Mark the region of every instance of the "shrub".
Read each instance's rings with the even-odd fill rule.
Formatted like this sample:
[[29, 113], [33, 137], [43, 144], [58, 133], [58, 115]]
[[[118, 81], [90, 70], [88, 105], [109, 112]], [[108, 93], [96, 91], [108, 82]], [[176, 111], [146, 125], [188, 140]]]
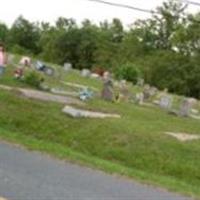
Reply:
[[136, 83], [138, 79], [141, 75], [141, 74], [140, 70], [133, 64], [129, 63], [127, 64], [125, 64], [117, 68], [114, 73], [116, 78], [121, 80], [124, 79], [133, 83], [134, 84]]
[[25, 76], [25, 80], [24, 78], [25, 83], [31, 86], [36, 88], [40, 88], [40, 86], [43, 81], [43, 77], [38, 72], [32, 71], [30, 72], [26, 75]]

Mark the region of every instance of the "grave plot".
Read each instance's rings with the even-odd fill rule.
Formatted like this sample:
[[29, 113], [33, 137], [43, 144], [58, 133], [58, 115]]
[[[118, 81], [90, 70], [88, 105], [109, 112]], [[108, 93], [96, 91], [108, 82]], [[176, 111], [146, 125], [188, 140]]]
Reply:
[[97, 112], [91, 111], [80, 109], [74, 108], [76, 107], [67, 106], [61, 111], [64, 113], [74, 118], [102, 118], [100, 119], [109, 118], [121, 118], [121, 116], [116, 114], [112, 114]]

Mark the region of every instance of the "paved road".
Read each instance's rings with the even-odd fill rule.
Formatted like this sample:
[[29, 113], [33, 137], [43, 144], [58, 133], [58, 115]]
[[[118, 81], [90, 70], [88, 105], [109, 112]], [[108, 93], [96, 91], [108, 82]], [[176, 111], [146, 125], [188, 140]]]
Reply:
[[97, 171], [61, 161], [56, 160], [45, 155], [36, 152], [32, 152], [3, 143], [0, 142], [0, 196], [10, 200], [189, 200], [189, 198], [185, 198], [175, 194], [169, 193], [163, 190], [143, 185], [123, 178], [119, 178], [102, 173], [104, 172]]

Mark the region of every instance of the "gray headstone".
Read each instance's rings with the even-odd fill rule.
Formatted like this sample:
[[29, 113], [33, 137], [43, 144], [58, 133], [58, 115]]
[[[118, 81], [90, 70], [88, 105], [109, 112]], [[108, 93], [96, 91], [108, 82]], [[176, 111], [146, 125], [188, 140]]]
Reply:
[[65, 69], [63, 70], [67, 72], [71, 70], [72, 70], [72, 64], [70, 63], [65, 63], [63, 69]]
[[183, 117], [189, 117], [190, 114], [193, 107], [196, 102], [194, 99], [188, 98], [190, 99], [186, 98], [185, 98], [181, 104], [180, 108], [179, 115]]
[[81, 72], [81, 76], [84, 77], [90, 77], [91, 73], [92, 72], [88, 69], [83, 69]]
[[156, 87], [151, 87], [149, 90], [149, 95], [151, 96], [155, 96], [157, 94], [158, 90]]
[[104, 82], [104, 84], [102, 92], [102, 98], [105, 100], [109, 101], [113, 101], [114, 97], [113, 84], [111, 80], [108, 80]]
[[144, 86], [143, 95], [144, 93], [144, 100], [147, 100], [151, 97], [150, 92], [150, 86], [148, 84]]
[[173, 98], [171, 96], [167, 95], [166, 95], [162, 97], [161, 96], [160, 103], [160, 107], [164, 109], [169, 109], [167, 110], [171, 109], [173, 101]]
[[144, 102], [144, 94], [142, 93], [137, 93], [135, 97], [135, 102], [140, 105], [142, 105]]
[[128, 100], [129, 99], [131, 95], [127, 84], [126, 80], [122, 80], [120, 83], [120, 93], [121, 99], [126, 100]]
[[137, 86], [142, 87], [144, 86], [144, 79], [140, 78], [137, 80]]
[[8, 60], [8, 64], [13, 64], [14, 62], [15, 56], [11, 54], [9, 54], [7, 60]]

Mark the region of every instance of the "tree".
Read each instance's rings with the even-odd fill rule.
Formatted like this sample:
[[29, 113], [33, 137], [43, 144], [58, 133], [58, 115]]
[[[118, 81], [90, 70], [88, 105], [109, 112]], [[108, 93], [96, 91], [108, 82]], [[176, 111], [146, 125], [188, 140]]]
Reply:
[[5, 43], [7, 40], [9, 30], [7, 26], [3, 23], [0, 23], [0, 41]]
[[12, 26], [9, 33], [9, 43], [13, 46], [17, 45], [32, 53], [37, 54], [40, 52], [40, 47], [39, 49], [38, 43], [40, 36], [40, 31], [38, 27], [35, 23], [31, 23], [27, 20], [21, 16], [19, 17], [18, 17]]

